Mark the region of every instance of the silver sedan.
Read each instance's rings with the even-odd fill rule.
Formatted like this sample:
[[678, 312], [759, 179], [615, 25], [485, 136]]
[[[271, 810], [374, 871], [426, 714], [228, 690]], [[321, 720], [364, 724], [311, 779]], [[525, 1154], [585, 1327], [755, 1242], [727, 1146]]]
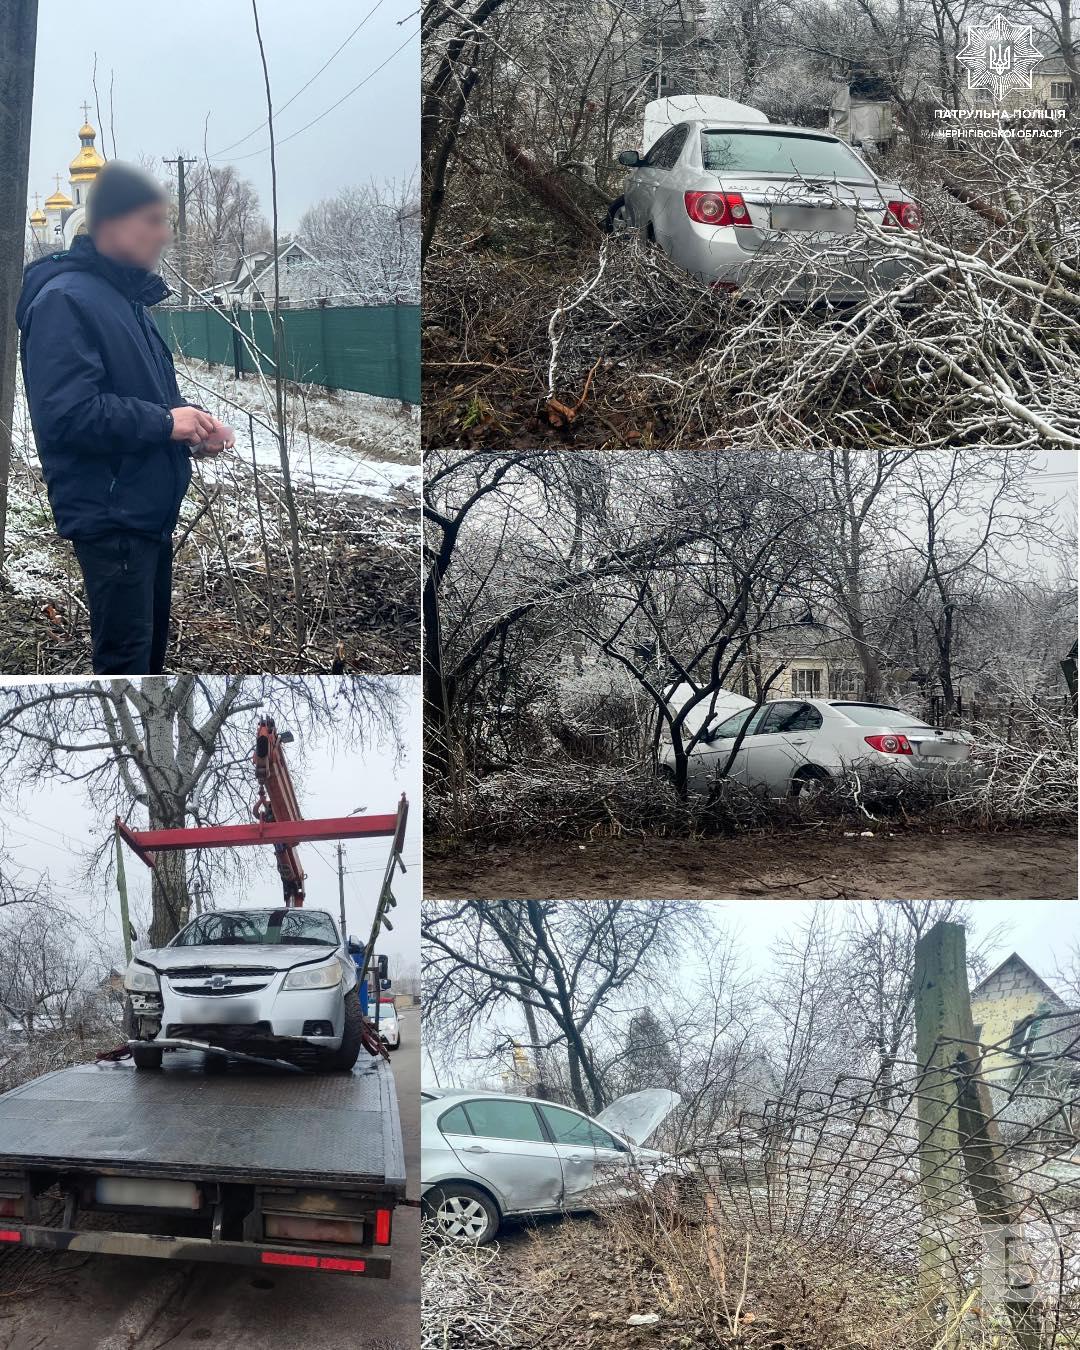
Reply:
[[[125, 1017], [132, 1056], [137, 1068], [159, 1068], [168, 1043], [185, 1042], [268, 1058], [312, 1061], [320, 1068], [351, 1070], [361, 1049], [362, 1021], [355, 965], [331, 915], [321, 910], [279, 909], [216, 910], [195, 918], [164, 947], [140, 951], [128, 966], [123, 983], [127, 994]], [[222, 1062], [217, 1055], [207, 1058], [208, 1067]]]
[[[623, 224], [638, 233], [643, 243], [655, 243], [677, 264], [711, 284], [737, 290], [758, 285], [781, 286], [790, 297], [803, 300], [821, 286], [831, 299], [859, 299], [871, 287], [891, 284], [910, 274], [912, 264], [889, 247], [888, 238], [922, 228], [922, 210], [899, 185], [879, 179], [853, 148], [827, 132], [769, 123], [719, 123], [698, 119], [673, 124], [642, 156], [637, 150], [622, 151], [618, 160], [632, 170], [624, 186]], [[860, 219], [878, 228], [859, 232]]]
[[[848, 700], [808, 699], [782, 699], [744, 708], [718, 723], [698, 742], [689, 758], [688, 782], [692, 791], [705, 793], [726, 766], [728, 779], [775, 798], [805, 796], [845, 773], [860, 773], [868, 783], [895, 790], [907, 783], [926, 782], [931, 772], [958, 768], [969, 761], [972, 738], [965, 732], [938, 730], [918, 718], [895, 707]], [[661, 767], [671, 771], [674, 756], [669, 745], [661, 754]]]
[[674, 1155], [642, 1146], [682, 1099], [667, 1089], [648, 1089], [619, 1099], [593, 1118], [571, 1108], [531, 1098], [468, 1090], [423, 1093], [421, 1161], [422, 1206], [425, 1217], [445, 1240], [483, 1244], [494, 1238], [504, 1217], [551, 1214], [592, 1209], [613, 1193], [632, 1193], [633, 1186], [651, 1187], [663, 1176], [679, 1173]]

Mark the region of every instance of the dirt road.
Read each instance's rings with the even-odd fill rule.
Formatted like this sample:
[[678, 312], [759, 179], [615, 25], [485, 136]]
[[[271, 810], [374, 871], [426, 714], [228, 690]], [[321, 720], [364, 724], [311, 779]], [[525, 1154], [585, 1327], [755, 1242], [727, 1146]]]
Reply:
[[811, 828], [766, 837], [752, 836], [707, 839], [631, 838], [496, 845], [485, 851], [449, 850], [429, 843], [425, 857], [425, 894], [431, 898], [596, 898], [600, 897], [717, 899], [774, 898], [840, 899], [1069, 899], [1077, 897], [1077, 845], [1075, 836], [1038, 832], [982, 834], [957, 831], [938, 835], [878, 832], [871, 837], [846, 837]]
[[[53, 1256], [30, 1252], [4, 1252], [0, 1257], [0, 1350], [183, 1350], [212, 1343], [216, 1350], [391, 1350], [416, 1350], [419, 1344], [419, 1224], [417, 1208], [401, 1208], [394, 1218], [393, 1275], [388, 1281], [282, 1271], [269, 1275], [247, 1268], [129, 1258]], [[419, 1126], [419, 1015], [411, 1011], [402, 1015], [402, 1047], [391, 1055], [401, 1111], [410, 1198], [418, 1198]]]

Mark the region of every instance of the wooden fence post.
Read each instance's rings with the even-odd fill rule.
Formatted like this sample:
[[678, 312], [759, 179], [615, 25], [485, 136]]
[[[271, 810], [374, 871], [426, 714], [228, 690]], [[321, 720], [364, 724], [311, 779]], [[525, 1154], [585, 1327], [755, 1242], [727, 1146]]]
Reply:
[[959, 1255], [951, 1238], [956, 1229], [950, 1221], [970, 1194], [992, 1259], [999, 1264], [1003, 1287], [1002, 1300], [1021, 1350], [1039, 1350], [1041, 1307], [1034, 1294], [1034, 1270], [1026, 1249], [1021, 1209], [1010, 1182], [988, 1085], [982, 1077], [981, 1052], [975, 1037], [967, 975], [965, 931], [962, 924], [939, 922], [915, 946], [916, 1052], [921, 1075], [918, 1087], [919, 1154], [923, 1193], [923, 1227], [920, 1243], [920, 1291], [926, 1321], [932, 1322], [934, 1305], [943, 1298], [947, 1315], [942, 1347], [960, 1346], [960, 1272], [950, 1270]]

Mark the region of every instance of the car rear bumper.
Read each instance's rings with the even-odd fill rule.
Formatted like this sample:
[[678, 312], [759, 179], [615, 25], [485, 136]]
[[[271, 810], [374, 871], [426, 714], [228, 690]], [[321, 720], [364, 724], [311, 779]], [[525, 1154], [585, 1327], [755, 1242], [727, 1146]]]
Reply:
[[868, 247], [860, 236], [839, 237], [829, 243], [811, 243], [809, 235], [802, 247], [789, 245], [786, 239], [762, 230], [698, 225], [688, 219], [664, 244], [671, 259], [707, 283], [767, 296], [783, 295], [797, 302], [858, 300], [870, 293], [895, 286], [911, 278], [918, 268], [911, 259]]

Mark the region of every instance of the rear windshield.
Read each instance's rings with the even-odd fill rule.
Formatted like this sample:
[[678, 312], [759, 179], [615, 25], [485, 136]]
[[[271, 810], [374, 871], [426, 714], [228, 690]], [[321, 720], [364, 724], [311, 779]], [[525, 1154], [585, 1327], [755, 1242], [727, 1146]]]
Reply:
[[832, 177], [873, 181], [866, 168], [849, 148], [837, 140], [810, 135], [762, 131], [705, 130], [702, 134], [702, 163], [706, 170], [722, 173], [733, 171], [804, 176], [810, 178]]
[[180, 947], [215, 945], [293, 945], [336, 946], [339, 940], [337, 930], [331, 918], [326, 913], [299, 909], [232, 911], [213, 912], [202, 915], [180, 932], [170, 945]]
[[830, 705], [859, 726], [879, 726], [891, 729], [914, 728], [923, 728], [932, 729], [926, 722], [898, 709], [873, 705], [858, 704], [834, 703]]

